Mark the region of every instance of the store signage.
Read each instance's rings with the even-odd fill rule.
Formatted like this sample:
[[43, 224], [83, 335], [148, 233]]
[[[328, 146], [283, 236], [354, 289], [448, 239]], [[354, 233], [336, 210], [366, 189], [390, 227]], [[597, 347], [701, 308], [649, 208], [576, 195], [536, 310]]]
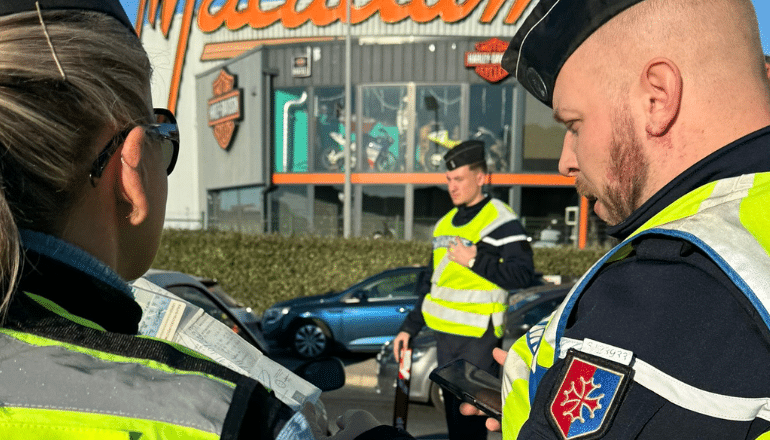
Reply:
[[474, 67], [477, 74], [488, 81], [494, 83], [503, 79], [509, 75], [507, 71], [501, 67], [500, 63], [504, 53], [508, 46], [508, 43], [496, 38], [477, 43], [475, 46], [476, 51], [465, 52], [465, 67]]
[[182, 19], [171, 81], [168, 108], [175, 109], [191, 29], [194, 22], [202, 33], [211, 33], [223, 27], [235, 31], [247, 26], [256, 29], [267, 28], [279, 22], [285, 29], [295, 29], [309, 22], [316, 26], [327, 26], [336, 22], [358, 24], [377, 16], [385, 23], [398, 23], [409, 18], [416, 23], [427, 23], [437, 19], [447, 23], [458, 23], [466, 19], [480, 8], [479, 23], [486, 24], [492, 23], [501, 13], [505, 15], [503, 23], [511, 26], [510, 35], [514, 34], [520, 26], [519, 20], [525, 10], [529, 7], [532, 0], [513, 0], [506, 12], [503, 8], [507, 0], [413, 0], [405, 2], [400, 0], [351, 0], [349, 20], [347, 13], [347, 1], [341, 0], [334, 4], [328, 4], [327, 0], [316, 0], [302, 1], [302, 9], [298, 8], [299, 0], [286, 0], [278, 6], [262, 9], [260, 0], [211, 0], [203, 0], [198, 4], [192, 0], [139, 0], [136, 32], [140, 35], [145, 18], [153, 28], [158, 24], [162, 34], [168, 39], [174, 18], [178, 10], [183, 10]]
[[213, 91], [213, 96], [208, 102], [208, 113], [209, 125], [212, 129], [218, 144], [222, 149], [227, 150], [231, 145], [237, 126], [236, 122], [242, 120], [242, 90], [235, 88], [236, 77], [227, 73], [223, 68], [212, 85]]
[[293, 77], [302, 78], [311, 76], [311, 50], [308, 46], [306, 54], [293, 56], [291, 72]]
[[[228, 0], [220, 6], [211, 6], [222, 0], [202, 0], [198, 10], [198, 26], [202, 32], [212, 32], [224, 26], [231, 30], [236, 30], [246, 26], [256, 29], [266, 28], [279, 21], [286, 28], [296, 28], [310, 21], [316, 26], [326, 26], [337, 21], [346, 22], [347, 12], [347, 2], [341, 0], [332, 5], [326, 0], [311, 0], [308, 5], [303, 2], [302, 10], [297, 8], [298, 0], [287, 0], [279, 6], [267, 9], [260, 8], [260, 0], [248, 0], [244, 6], [243, 0]], [[483, 4], [483, 12], [479, 21], [483, 23], [490, 23], [496, 17], [507, 0], [468, 0], [464, 1], [448, 0], [429, 1], [425, 0], [413, 0], [406, 2], [395, 0], [358, 0], [351, 3], [350, 24], [362, 23], [377, 14], [385, 23], [395, 23], [408, 18], [417, 23], [426, 23], [438, 18], [449, 24], [463, 20]], [[505, 24], [514, 24], [532, 0], [514, 0], [505, 18]], [[177, 2], [169, 2], [163, 6], [167, 6]]]

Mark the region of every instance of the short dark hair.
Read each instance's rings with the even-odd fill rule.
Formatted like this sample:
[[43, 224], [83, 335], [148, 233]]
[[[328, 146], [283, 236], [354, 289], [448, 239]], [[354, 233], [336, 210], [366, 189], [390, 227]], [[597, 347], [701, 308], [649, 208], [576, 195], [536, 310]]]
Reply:
[[485, 174], [489, 174], [487, 165], [486, 161], [481, 161], [469, 165], [469, 169], [472, 171], [480, 171], [484, 173]]

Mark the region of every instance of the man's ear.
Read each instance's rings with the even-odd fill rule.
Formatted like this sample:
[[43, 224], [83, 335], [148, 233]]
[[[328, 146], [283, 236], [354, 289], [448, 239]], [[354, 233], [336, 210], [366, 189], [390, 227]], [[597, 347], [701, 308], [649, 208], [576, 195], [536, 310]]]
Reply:
[[478, 169], [476, 176], [477, 184], [479, 187], [484, 186], [487, 182], [487, 180], [489, 175], [481, 170], [482, 169]]
[[646, 131], [649, 136], [659, 137], [665, 135], [676, 120], [681, 107], [682, 92], [683, 86], [682, 77], [677, 65], [672, 61], [666, 58], [655, 58], [647, 63], [640, 79], [644, 101], [646, 120]]
[[149, 209], [147, 193], [148, 187], [145, 173], [142, 168], [142, 160], [144, 137], [144, 132], [139, 126], [130, 131], [123, 144], [120, 151], [120, 175], [119, 195], [120, 201], [127, 206], [128, 215], [126, 217], [131, 225], [139, 225], [146, 219]]

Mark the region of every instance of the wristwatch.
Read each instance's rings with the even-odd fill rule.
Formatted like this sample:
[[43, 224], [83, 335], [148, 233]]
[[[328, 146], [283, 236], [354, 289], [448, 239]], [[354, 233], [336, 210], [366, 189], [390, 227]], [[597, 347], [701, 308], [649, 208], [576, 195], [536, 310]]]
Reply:
[[475, 262], [475, 258], [476, 257], [472, 258], [468, 261], [467, 266], [468, 268], [472, 268]]

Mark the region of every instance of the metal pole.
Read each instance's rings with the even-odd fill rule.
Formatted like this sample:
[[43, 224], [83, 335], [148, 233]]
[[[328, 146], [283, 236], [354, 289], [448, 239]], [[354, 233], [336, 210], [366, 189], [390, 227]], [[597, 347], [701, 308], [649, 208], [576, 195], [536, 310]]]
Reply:
[[345, 136], [344, 159], [345, 176], [344, 185], [343, 218], [343, 237], [348, 238], [351, 236], [351, 198], [351, 144], [351, 134], [352, 130], [351, 117], [352, 96], [351, 75], [351, 12], [351, 4], [352, 0], [346, 0], [346, 17], [347, 21], [345, 43]]

